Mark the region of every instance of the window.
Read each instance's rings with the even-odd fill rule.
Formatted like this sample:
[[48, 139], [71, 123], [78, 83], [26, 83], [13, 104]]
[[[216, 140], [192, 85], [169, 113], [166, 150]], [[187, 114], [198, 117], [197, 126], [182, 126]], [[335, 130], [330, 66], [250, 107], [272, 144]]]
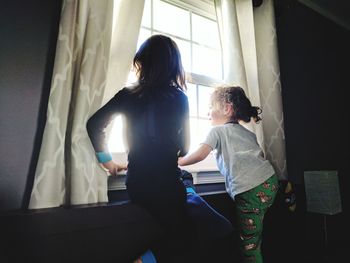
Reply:
[[[143, 15], [137, 48], [149, 37], [154, 34], [163, 34], [172, 38], [177, 44], [180, 50], [181, 56], [187, 79], [188, 95], [190, 107], [191, 151], [195, 149], [210, 129], [210, 123], [208, 117], [208, 111], [209, 97], [213, 87], [222, 83], [223, 74], [222, 57], [222, 52], [220, 42], [213, 1], [207, 0], [146, 0]], [[125, 151], [122, 141], [122, 121], [120, 117], [115, 120], [109, 141], [109, 149], [120, 157], [121, 153]], [[192, 172], [207, 171], [217, 170], [213, 156], [209, 155], [199, 166], [198, 164], [185, 168]], [[137, 80], [132, 70], [129, 75], [129, 82], [131, 83]]]

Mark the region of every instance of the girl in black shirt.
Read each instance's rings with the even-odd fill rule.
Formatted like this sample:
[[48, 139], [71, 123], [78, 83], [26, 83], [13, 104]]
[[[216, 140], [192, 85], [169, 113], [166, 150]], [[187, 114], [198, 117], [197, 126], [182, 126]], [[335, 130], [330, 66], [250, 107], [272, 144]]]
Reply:
[[[186, 155], [189, 145], [189, 112], [188, 99], [184, 92], [186, 88], [184, 71], [182, 66], [181, 57], [176, 43], [168, 37], [161, 35], [154, 35], [145, 41], [138, 50], [133, 61], [133, 65], [136, 70], [138, 81], [137, 86], [124, 88], [117, 93], [111, 100], [91, 117], [87, 124], [87, 130], [99, 161], [113, 176], [122, 169], [127, 169], [127, 176], [126, 185], [130, 200], [148, 209], [164, 228], [169, 231], [179, 229], [185, 218], [185, 212], [186, 190], [180, 178], [181, 172], [177, 164], [178, 157]], [[127, 167], [113, 161], [107, 147], [104, 131], [107, 126], [114, 118], [116, 114], [124, 114], [126, 121], [126, 134], [128, 153], [128, 163]]]

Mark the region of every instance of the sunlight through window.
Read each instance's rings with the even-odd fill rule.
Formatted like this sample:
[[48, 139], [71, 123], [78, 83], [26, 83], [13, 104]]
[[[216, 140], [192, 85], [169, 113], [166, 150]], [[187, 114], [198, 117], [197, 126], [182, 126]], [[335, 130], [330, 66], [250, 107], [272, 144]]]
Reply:
[[[138, 41], [137, 48], [150, 36], [156, 34], [163, 34], [172, 38], [178, 45], [181, 55], [184, 68], [188, 77], [187, 88], [187, 95], [189, 100], [190, 112], [191, 146], [190, 151], [194, 150], [205, 137], [211, 127], [208, 115], [209, 98], [215, 84], [222, 82], [223, 69], [222, 68], [222, 55], [217, 22], [215, 21], [214, 6], [211, 6], [213, 13], [209, 14], [201, 11], [197, 8], [191, 7], [190, 1], [178, 1], [146, 0], [144, 10]], [[121, 117], [117, 117], [113, 123], [108, 143], [109, 151], [121, 153], [125, 151], [123, 139], [123, 123]], [[135, 83], [137, 79], [134, 72], [131, 69], [128, 79], [128, 84]]]
[[124, 137], [122, 130], [123, 132], [123, 125], [122, 117], [118, 116], [114, 119], [112, 129], [110, 132], [110, 134], [108, 142], [108, 147], [110, 152], [114, 152], [119, 153], [125, 152], [125, 144], [123, 139]]

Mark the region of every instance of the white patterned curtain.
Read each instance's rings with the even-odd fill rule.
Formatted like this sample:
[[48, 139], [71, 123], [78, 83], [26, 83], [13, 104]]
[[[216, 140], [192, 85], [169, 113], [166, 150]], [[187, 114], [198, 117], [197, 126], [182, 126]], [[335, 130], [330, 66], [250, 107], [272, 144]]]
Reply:
[[[31, 209], [51, 207], [55, 207], [65, 204], [82, 204], [102, 202], [107, 202], [107, 175], [98, 164], [86, 130], [86, 123], [89, 117], [102, 106], [103, 102], [116, 92], [117, 88], [111, 92], [106, 92], [107, 84], [116, 80], [116, 88], [126, 81], [129, 69], [135, 52], [142, 15], [144, 0], [133, 1], [125, 0], [65, 0], [62, 7], [55, 61], [47, 112], [47, 120], [42, 141], [29, 208]], [[118, 59], [118, 63], [112, 62]]]
[[254, 131], [267, 157], [272, 163], [280, 179], [287, 179], [284, 128], [279, 65], [278, 62], [277, 43], [274, 16], [273, 0], [264, 0], [261, 6], [253, 9], [252, 0], [215, 0], [216, 11], [221, 41], [223, 49], [224, 73], [224, 79], [226, 84], [233, 85], [239, 85], [245, 90], [253, 105], [261, 107], [263, 111], [261, 124], [250, 124], [248, 128]]

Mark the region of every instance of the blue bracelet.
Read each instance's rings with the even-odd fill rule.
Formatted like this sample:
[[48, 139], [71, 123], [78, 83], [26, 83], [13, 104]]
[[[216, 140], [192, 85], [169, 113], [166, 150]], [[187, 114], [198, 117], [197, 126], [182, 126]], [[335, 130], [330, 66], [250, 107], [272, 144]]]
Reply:
[[186, 187], [186, 190], [187, 194], [196, 194], [195, 190], [191, 187]]
[[96, 156], [100, 164], [101, 163], [105, 163], [112, 160], [112, 155], [108, 152], [96, 152]]

